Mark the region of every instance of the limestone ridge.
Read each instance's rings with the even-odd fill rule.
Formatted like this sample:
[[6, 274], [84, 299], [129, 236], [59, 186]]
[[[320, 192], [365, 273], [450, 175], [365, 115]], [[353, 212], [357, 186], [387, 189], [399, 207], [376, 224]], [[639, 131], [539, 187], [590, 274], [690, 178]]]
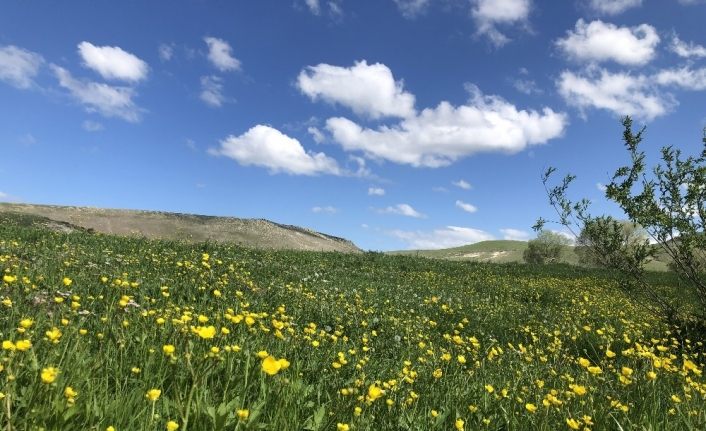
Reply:
[[68, 224], [107, 234], [141, 236], [150, 238], [196, 242], [211, 241], [236, 243], [250, 247], [276, 249], [351, 252], [356, 253], [361, 251], [355, 244], [346, 239], [318, 232], [307, 228], [279, 223], [264, 219], [249, 219], [156, 211], [110, 209], [70, 206], [41, 205], [10, 203], [0, 203], [0, 212], [13, 212], [44, 217], [59, 224]]

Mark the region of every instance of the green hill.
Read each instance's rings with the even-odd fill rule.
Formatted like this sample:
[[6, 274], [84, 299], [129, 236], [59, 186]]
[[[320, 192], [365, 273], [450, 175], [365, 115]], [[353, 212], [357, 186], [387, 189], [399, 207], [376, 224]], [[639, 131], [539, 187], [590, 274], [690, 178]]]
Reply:
[[[392, 255], [406, 255], [448, 260], [499, 263], [523, 263], [523, 251], [527, 248], [527, 242], [523, 241], [499, 240], [491, 240], [452, 248], [432, 250], [404, 250], [387, 252]], [[647, 269], [657, 271], [666, 271], [668, 258], [664, 253], [658, 253], [657, 259], [648, 263]], [[561, 262], [578, 266], [578, 259], [573, 246], [566, 246], [562, 253]]]

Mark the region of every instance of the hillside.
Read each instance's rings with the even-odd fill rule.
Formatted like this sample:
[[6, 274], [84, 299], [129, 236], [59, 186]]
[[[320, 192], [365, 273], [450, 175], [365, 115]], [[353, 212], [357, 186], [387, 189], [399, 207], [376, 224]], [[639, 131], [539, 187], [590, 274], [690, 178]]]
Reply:
[[[527, 248], [527, 242], [521, 241], [499, 240], [492, 240], [452, 248], [433, 250], [405, 250], [388, 252], [388, 254], [399, 255], [406, 255], [449, 260], [500, 263], [523, 263], [523, 251]], [[662, 253], [657, 255], [657, 259], [647, 264], [647, 269], [655, 271], [667, 271], [668, 257]], [[560, 261], [577, 266], [579, 262], [572, 246], [565, 246]]]
[[[51, 231], [35, 225], [49, 222], [40, 216], [0, 212], [0, 333], [3, 339], [0, 354], [0, 423], [3, 430], [153, 430], [186, 431], [306, 430], [310, 431], [633, 430], [705, 430], [706, 360], [698, 333], [693, 338], [625, 294], [613, 272], [560, 265], [501, 265], [365, 253], [327, 253], [247, 248], [225, 243], [196, 244], [90, 233], [69, 224]], [[671, 274], [650, 273], [647, 277], [678, 307], [696, 311], [702, 306]]]
[[350, 241], [297, 226], [285, 225], [262, 219], [247, 219], [149, 211], [109, 209], [82, 207], [4, 203], [0, 203], [0, 212], [11, 212], [45, 217], [52, 228], [71, 229], [68, 224], [102, 233], [126, 236], [138, 236], [154, 239], [183, 240], [191, 242], [214, 241], [239, 244], [257, 248], [348, 252], [360, 252], [357, 246]]
[[[458, 260], [501, 263], [520, 262], [524, 261], [522, 255], [527, 246], [527, 242], [523, 241], [499, 240], [491, 240], [452, 248], [433, 250], [406, 250], [389, 252], [393, 254], [412, 255], [416, 256], [440, 259]], [[572, 247], [566, 247], [565, 253], [563, 253], [563, 260], [568, 263], [577, 263], [575, 255]]]

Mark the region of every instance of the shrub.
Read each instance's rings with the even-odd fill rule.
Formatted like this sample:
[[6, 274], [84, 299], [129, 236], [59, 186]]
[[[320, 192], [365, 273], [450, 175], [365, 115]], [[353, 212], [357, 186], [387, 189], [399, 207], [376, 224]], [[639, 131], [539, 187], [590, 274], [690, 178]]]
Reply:
[[[680, 150], [670, 146], [661, 149], [661, 161], [649, 171], [646, 166], [645, 154], [640, 148], [645, 128], [634, 133], [630, 116], [622, 119], [623, 128], [623, 141], [630, 157], [630, 163], [617, 169], [606, 189], [606, 197], [620, 206], [632, 224], [641, 226], [647, 237], [627, 240], [622, 223], [609, 215], [594, 216], [589, 213], [589, 200], [572, 201], [566, 193], [575, 176], [567, 174], [557, 186], [549, 187], [549, 179], [557, 170], [549, 167], [542, 179], [551, 205], [559, 215], [558, 223], [574, 232], [579, 230], [581, 238], [591, 246], [591, 258], [602, 266], [620, 271], [624, 275], [621, 287], [632, 298], [682, 328], [706, 328], [706, 280], [703, 263], [706, 259], [706, 237], [705, 233], [706, 211], [706, 129], [700, 154], [683, 158]], [[645, 263], [655, 256], [659, 250], [671, 260], [671, 266], [682, 282], [685, 296], [695, 298], [695, 303], [671, 300], [657, 286], [650, 283], [645, 276]], [[542, 230], [547, 220], [540, 218], [535, 226], [536, 230]], [[656, 245], [651, 245], [648, 237]]]

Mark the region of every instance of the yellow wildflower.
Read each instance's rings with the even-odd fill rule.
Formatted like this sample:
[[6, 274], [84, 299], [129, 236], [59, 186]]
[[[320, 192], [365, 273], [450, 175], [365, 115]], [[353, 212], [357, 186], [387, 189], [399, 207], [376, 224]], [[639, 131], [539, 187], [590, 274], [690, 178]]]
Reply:
[[157, 401], [161, 395], [161, 390], [159, 389], [154, 388], [149, 390], [148, 390], [145, 396], [147, 399], [153, 402]]
[[40, 375], [42, 382], [46, 384], [50, 384], [53, 383], [56, 379], [59, 373], [60, 372], [58, 368], [52, 367], [46, 367], [41, 371]]
[[282, 367], [280, 362], [271, 356], [267, 356], [262, 362], [261, 366], [263, 371], [269, 375], [276, 375], [280, 371]]

